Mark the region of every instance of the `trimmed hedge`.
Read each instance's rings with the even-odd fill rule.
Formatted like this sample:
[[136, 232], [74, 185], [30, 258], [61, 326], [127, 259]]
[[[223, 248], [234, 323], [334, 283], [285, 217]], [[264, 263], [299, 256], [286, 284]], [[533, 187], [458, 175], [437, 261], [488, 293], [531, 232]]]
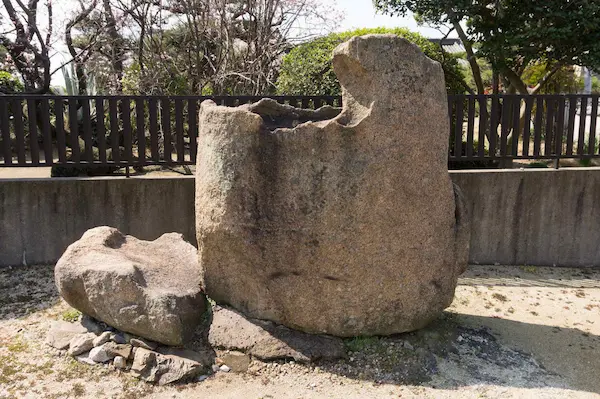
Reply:
[[354, 36], [369, 34], [396, 34], [418, 45], [427, 56], [442, 63], [445, 71], [446, 83], [449, 93], [462, 93], [463, 89], [459, 79], [463, 77], [456, 57], [446, 54], [447, 59], [443, 60], [442, 52], [438, 45], [431, 42], [419, 34], [404, 28], [374, 28], [372, 29], [360, 29], [339, 33], [333, 33], [299, 45], [292, 49], [283, 59], [279, 77], [277, 81], [277, 90], [279, 94], [286, 95], [341, 95], [341, 89], [332, 67], [332, 52], [336, 46]]

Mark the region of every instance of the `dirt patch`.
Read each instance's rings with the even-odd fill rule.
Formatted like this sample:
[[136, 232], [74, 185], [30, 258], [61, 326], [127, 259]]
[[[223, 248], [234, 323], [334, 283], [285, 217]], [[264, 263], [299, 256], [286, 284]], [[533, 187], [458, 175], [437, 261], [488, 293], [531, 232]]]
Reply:
[[53, 282], [53, 266], [0, 269], [0, 397], [91, 397], [133, 398], [142, 397], [170, 398], [205, 397], [234, 398], [428, 397], [432, 398], [479, 397], [509, 397], [580, 398], [600, 397], [600, 384], [595, 371], [600, 369], [600, 272], [591, 270], [473, 266], [462, 278], [453, 304], [435, 323], [417, 332], [386, 337], [362, 337], [345, 340], [348, 358], [340, 361], [320, 362], [304, 365], [292, 361], [264, 362], [253, 360], [247, 373], [241, 374], [219, 372], [187, 384], [160, 387], [140, 382], [129, 375], [106, 366], [81, 364], [43, 343], [51, 320], [73, 319], [74, 311], [58, 298]]

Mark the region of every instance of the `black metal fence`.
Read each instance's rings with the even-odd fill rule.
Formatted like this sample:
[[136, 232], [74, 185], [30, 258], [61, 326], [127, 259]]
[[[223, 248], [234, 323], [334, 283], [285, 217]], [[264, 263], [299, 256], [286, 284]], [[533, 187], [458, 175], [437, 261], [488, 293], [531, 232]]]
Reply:
[[[0, 166], [108, 166], [185, 165], [194, 164], [196, 160], [197, 113], [201, 100], [212, 99], [220, 105], [235, 106], [268, 97], [287, 104], [304, 108], [317, 108], [325, 104], [341, 106], [341, 98], [337, 96], [232, 96], [212, 97], [190, 96], [58, 96], [6, 95], [0, 97]], [[571, 158], [588, 159], [600, 157], [598, 134], [598, 95], [536, 95], [532, 96], [510, 95], [485, 96], [449, 95], [448, 100], [450, 120], [449, 161], [487, 161], [513, 159], [554, 159]]]

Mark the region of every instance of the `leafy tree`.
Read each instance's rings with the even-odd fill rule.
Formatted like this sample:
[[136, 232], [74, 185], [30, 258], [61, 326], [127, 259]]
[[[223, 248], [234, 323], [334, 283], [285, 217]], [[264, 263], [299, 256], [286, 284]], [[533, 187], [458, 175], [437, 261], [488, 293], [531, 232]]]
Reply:
[[[556, 0], [534, 1], [510, 0], [374, 0], [376, 8], [390, 15], [406, 15], [410, 12], [416, 13], [420, 21], [439, 27], [444, 26], [456, 31], [464, 45], [477, 89], [480, 94], [485, 93], [484, 85], [477, 59], [481, 57], [487, 60], [504, 81], [507, 92], [517, 92], [523, 94], [534, 94], [540, 91], [553, 75], [566, 66], [575, 64], [598, 69], [600, 65], [600, 3], [596, 0]], [[529, 88], [523, 74], [530, 64], [541, 64], [545, 66], [544, 71]], [[479, 46], [474, 50], [475, 42]]]
[[280, 74], [277, 81], [277, 89], [280, 94], [339, 95], [341, 91], [340, 86], [332, 67], [332, 52], [336, 46], [354, 36], [381, 33], [396, 34], [416, 44], [431, 58], [440, 62], [444, 70], [448, 92], [455, 93], [464, 92], [466, 84], [462, 78], [462, 74], [456, 57], [443, 53], [440, 47], [417, 33], [401, 28], [390, 29], [386, 28], [376, 28], [372, 29], [361, 29], [339, 33], [330, 34], [299, 45], [292, 49], [283, 59]]

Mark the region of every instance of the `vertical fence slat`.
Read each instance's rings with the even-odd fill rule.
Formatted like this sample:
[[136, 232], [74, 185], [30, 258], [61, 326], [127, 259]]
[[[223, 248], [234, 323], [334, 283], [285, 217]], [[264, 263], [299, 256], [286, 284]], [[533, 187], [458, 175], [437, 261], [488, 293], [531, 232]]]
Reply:
[[126, 160], [129, 165], [133, 162], [132, 143], [132, 134], [131, 117], [130, 98], [121, 98], [121, 106], [123, 133], [124, 151]]
[[313, 99], [314, 107], [315, 110], [323, 106], [324, 102], [323, 98], [319, 96], [318, 96]]
[[589, 146], [588, 151], [589, 149], [589, 154], [595, 154], [596, 130], [597, 121], [598, 113], [598, 105], [599, 97], [595, 95], [592, 99], [592, 106], [590, 116], [590, 131]]
[[190, 159], [192, 163], [196, 164], [197, 150], [198, 124], [198, 119], [197, 102], [194, 98], [188, 101], [188, 121], [189, 127], [188, 134], [190, 142]]
[[525, 158], [529, 156], [530, 135], [531, 123], [531, 119], [533, 104], [533, 99], [528, 95], [525, 99], [525, 114], [523, 120], [524, 120], [523, 133], [523, 141], [522, 139], [523, 145], [522, 154]]
[[181, 163], [185, 161], [184, 154], [184, 146], [183, 123], [183, 103], [181, 99], [175, 99], [175, 126], [176, 142], [177, 162]]
[[554, 97], [547, 97], [546, 100], [546, 105], [547, 109], [546, 116], [545, 146], [544, 151], [544, 155], [547, 156], [551, 155], [552, 151], [553, 135], [554, 117], [554, 113], [555, 101]]
[[555, 141], [554, 154], [558, 156], [562, 155], [562, 146], [564, 130], [564, 123], [565, 107], [566, 99], [562, 96], [557, 97], [558, 104], [558, 108], [556, 120], [556, 126]]
[[42, 135], [44, 150], [44, 165], [53, 165], [52, 137], [51, 133], [50, 110], [50, 104], [48, 98], [40, 99], [41, 115], [41, 121]]
[[455, 103], [456, 109], [455, 117], [456, 119], [455, 123], [454, 140], [454, 156], [457, 158], [462, 156], [462, 147], [463, 125], [463, 120], [464, 116], [463, 107], [464, 109], [463, 99], [459, 97]]
[[172, 163], [172, 152], [171, 137], [170, 114], [170, 101], [166, 96], [161, 99], [161, 110], [163, 135], [164, 149], [164, 161], [168, 163], [168, 164]]
[[85, 99], [82, 102], [83, 134], [82, 134], [85, 144], [85, 158], [87, 162], [92, 163], [94, 162], [93, 145], [92, 129], [91, 120], [90, 105], [89, 100]]
[[146, 145], [145, 130], [144, 126], [145, 122], [144, 99], [136, 98], [135, 102], [136, 122], [136, 127], [138, 146], [138, 164], [142, 166], [146, 164]]
[[98, 97], [95, 99], [96, 117], [96, 138], [98, 145], [99, 163], [107, 163], [106, 148], [106, 136], [104, 114], [104, 97]]
[[149, 131], [150, 139], [151, 155], [151, 159], [153, 162], [157, 162], [160, 160], [159, 155], [159, 150], [158, 137], [159, 131], [158, 127], [157, 102], [157, 98], [151, 98], [149, 101]]
[[501, 125], [500, 148], [500, 157], [507, 157], [507, 146], [508, 134], [510, 127], [510, 117], [512, 113], [513, 109], [512, 105], [513, 103], [513, 96], [507, 96], [502, 98], [501, 115]]
[[520, 122], [521, 106], [521, 102], [522, 96], [516, 96], [513, 105], [513, 112], [512, 117], [513, 115], [512, 130], [512, 146], [510, 155], [513, 159], [518, 157], [518, 151], [519, 139], [521, 135]]
[[[587, 111], [588, 97], [581, 97], [579, 107], [580, 111], [579, 118], [579, 138], [580, 142], [578, 144], [578, 149], [577, 154], [579, 155], [585, 153], [584, 149], [585, 143], [585, 138], [582, 142], [582, 137], [585, 133], [586, 122], [587, 116]], [[588, 149], [589, 151], [589, 144]], [[592, 147], [593, 150], [593, 144]]]
[[467, 131], [467, 141], [466, 156], [470, 159], [473, 155], [474, 130], [475, 114], [475, 98], [471, 96], [468, 98]]
[[543, 123], [544, 103], [544, 99], [542, 97], [538, 97], [536, 101], [536, 113], [534, 127], [534, 156], [537, 157], [540, 155], [541, 149], [542, 125]]
[[109, 137], [110, 137], [111, 150], [113, 162], [117, 164], [120, 163], [120, 138], [118, 118], [118, 102], [117, 98], [108, 98], [109, 107], [109, 111], [110, 131]]
[[497, 143], [496, 143], [498, 135], [497, 136], [498, 121], [499, 99], [497, 96], [492, 97], [490, 121], [490, 144], [489, 153], [490, 157], [495, 158], [496, 154], [496, 147]]
[[72, 162], [78, 163], [80, 159], [79, 132], [77, 112], [77, 102], [75, 98], [71, 97], [68, 101], [68, 111], [69, 127], [70, 135], [71, 157]]
[[37, 129], [36, 112], [36, 106], [37, 108], [36, 100], [32, 99], [27, 99], [28, 117], [28, 121], [30, 141], [30, 149], [31, 165], [39, 165], [39, 150]]
[[64, 102], [62, 98], [56, 98], [55, 100], [54, 107], [56, 120], [55, 121], [57, 148], [59, 163], [63, 164], [67, 162], [66, 147], [67, 146], [66, 141], [64, 126]]
[[0, 98], [0, 125], [2, 141], [4, 165], [12, 165], [12, 154], [10, 132], [10, 128], [8, 106], [8, 102], [4, 99]]
[[24, 123], [22, 106], [22, 102], [20, 99], [12, 100], [12, 106], [15, 135], [16, 136], [17, 154], [17, 159], [18, 163], [22, 165], [26, 164], [25, 136], [24, 133]]
[[485, 157], [485, 145], [487, 125], [488, 108], [487, 105], [487, 97], [482, 95], [483, 96], [479, 96], [479, 117], [478, 140], [478, 146], [477, 153], [478, 157]]
[[289, 105], [293, 107], [297, 107], [298, 101], [296, 97], [292, 97], [289, 102]]
[[[567, 126], [567, 138], [566, 155], [573, 155], [573, 145], [575, 132], [574, 131], [575, 120], [578, 100], [576, 97], [569, 97], [569, 104]], [[583, 141], [580, 139], [578, 142], [578, 148], [583, 145]]]

